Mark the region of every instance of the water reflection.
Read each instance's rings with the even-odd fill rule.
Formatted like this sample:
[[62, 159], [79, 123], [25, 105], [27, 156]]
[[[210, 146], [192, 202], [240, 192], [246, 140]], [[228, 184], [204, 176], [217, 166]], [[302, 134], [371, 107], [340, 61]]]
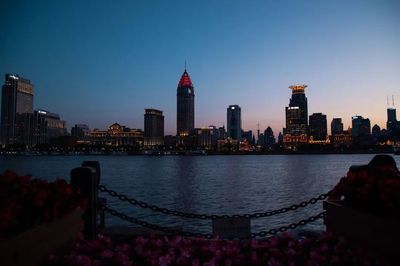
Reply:
[[191, 212], [195, 211], [193, 204], [196, 199], [196, 194], [193, 189], [195, 180], [194, 177], [198, 175], [196, 172], [196, 159], [192, 157], [174, 157], [173, 164], [174, 162], [176, 173], [172, 176], [177, 176], [174, 179], [174, 191], [176, 195], [173, 200], [175, 205], [177, 209], [182, 210], [187, 212]]
[[[99, 160], [102, 170], [102, 183], [108, 187], [126, 195], [163, 207], [197, 213], [240, 214], [258, 211], [264, 211], [284, 207], [314, 197], [331, 189], [353, 164], [367, 164], [374, 155], [368, 155], [300, 155], [248, 156], [167, 156], [163, 157], [139, 156], [17, 156], [8, 156], [0, 157], [0, 171], [13, 168], [20, 174], [30, 173], [34, 176], [52, 180], [59, 176], [68, 179], [71, 169], [78, 166], [85, 160]], [[190, 219], [183, 220], [179, 217], [172, 217], [135, 207], [108, 197], [108, 202], [118, 210], [149, 222], [164, 225], [182, 225], [182, 220], [187, 228], [209, 231], [210, 221], [205, 223]], [[321, 211], [321, 203], [304, 209], [277, 216], [252, 221], [252, 231], [268, 229], [306, 218]], [[125, 223], [123, 221], [107, 216], [107, 223], [117, 225]], [[395, 156], [396, 163], [400, 166], [400, 156]], [[316, 223], [313, 228], [322, 228], [322, 223]]]

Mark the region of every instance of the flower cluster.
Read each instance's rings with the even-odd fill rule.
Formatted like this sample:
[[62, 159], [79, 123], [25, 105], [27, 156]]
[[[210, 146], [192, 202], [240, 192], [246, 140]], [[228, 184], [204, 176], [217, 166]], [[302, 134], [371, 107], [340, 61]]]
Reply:
[[117, 265], [198, 265], [210, 266], [215, 265], [343, 265], [373, 265], [373, 261], [367, 258], [364, 254], [348, 245], [346, 241], [327, 234], [322, 234], [316, 237], [303, 239], [297, 239], [288, 234], [283, 234], [265, 240], [235, 241], [216, 239], [209, 240], [192, 238], [186, 238], [179, 236], [162, 236], [138, 237], [134, 238], [128, 243], [113, 243], [110, 238], [104, 237], [90, 241], [86, 241], [82, 238], [76, 243], [75, 247], [69, 254], [62, 257], [51, 256], [47, 265], [82, 265], [86, 266]]
[[364, 166], [354, 170], [350, 170], [345, 177], [344, 176], [330, 193], [330, 198], [333, 199], [341, 200], [344, 205], [367, 211], [379, 215], [393, 218], [400, 219], [400, 176], [399, 172], [389, 169]]
[[0, 175], [0, 236], [5, 237], [10, 236], [27, 229], [33, 226], [44, 222], [48, 222], [63, 216], [79, 206], [83, 207], [84, 203], [79, 195], [79, 191], [74, 190], [65, 180], [57, 180], [53, 182], [37, 179], [32, 179], [31, 176], [18, 176], [15, 172], [7, 171]]
[[78, 237], [73, 250], [68, 254], [62, 257], [51, 255], [48, 260], [48, 265], [55, 265], [60, 266], [64, 265], [89, 266], [104, 266], [108, 265], [112, 266], [115, 265], [128, 266], [132, 265], [132, 248], [129, 244], [123, 243], [113, 243], [111, 239], [107, 237], [101, 236], [97, 239], [89, 241], [86, 240], [81, 233]]

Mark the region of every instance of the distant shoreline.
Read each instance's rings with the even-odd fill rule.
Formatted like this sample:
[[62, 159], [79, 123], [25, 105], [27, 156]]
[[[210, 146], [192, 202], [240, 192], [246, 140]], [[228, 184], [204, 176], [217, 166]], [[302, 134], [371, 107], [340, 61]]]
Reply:
[[60, 152], [4, 152], [0, 153], [0, 156], [153, 156], [157, 157], [164, 156], [226, 156], [255, 155], [342, 155], [365, 154], [390, 154], [397, 155], [392, 151], [382, 151], [376, 150], [368, 151], [358, 150], [356, 151], [300, 151], [292, 152], [288, 151], [262, 152], [226, 152], [204, 151], [195, 152], [189, 151], [152, 151], [152, 153], [134, 152], [104, 152], [82, 153], [72, 152], [68, 153]]

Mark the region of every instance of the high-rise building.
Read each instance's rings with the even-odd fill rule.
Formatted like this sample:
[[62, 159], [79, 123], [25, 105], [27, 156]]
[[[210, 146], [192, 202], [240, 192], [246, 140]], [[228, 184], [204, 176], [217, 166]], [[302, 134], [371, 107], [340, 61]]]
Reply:
[[74, 124], [76, 125], [72, 128], [71, 129], [71, 136], [77, 139], [78, 140], [83, 140], [88, 132], [90, 131], [89, 127], [85, 124]]
[[303, 144], [307, 143], [308, 139], [307, 135], [308, 123], [308, 114], [307, 99], [305, 95], [305, 89], [308, 85], [293, 85], [289, 87], [292, 91], [292, 96], [290, 100], [289, 105], [285, 108], [286, 114], [286, 127], [284, 131], [284, 144], [286, 148], [295, 149], [299, 144]]
[[194, 88], [191, 79], [186, 69], [185, 69], [178, 84], [177, 91], [177, 135], [180, 139], [184, 138], [188, 136], [193, 132], [195, 124], [194, 115], [195, 117], [194, 97], [195, 99]]
[[219, 130], [216, 126], [212, 125], [209, 125], [208, 127], [210, 130], [212, 138], [212, 148], [215, 149], [217, 145], [217, 142], [220, 137]]
[[353, 116], [352, 119], [352, 136], [354, 137], [367, 136], [371, 134], [371, 130], [370, 121], [368, 118], [364, 118], [361, 116]]
[[387, 124], [386, 122], [387, 128], [388, 130], [392, 128], [396, 123], [397, 120], [396, 115], [396, 109], [394, 107], [391, 107], [387, 108]]
[[342, 118], [333, 118], [331, 124], [331, 135], [342, 134], [343, 134], [343, 127]]
[[230, 105], [227, 109], [227, 137], [233, 139], [240, 141], [242, 137], [241, 132], [242, 134], [241, 119], [241, 108], [237, 105]]
[[195, 129], [196, 139], [196, 143], [197, 147], [209, 150], [212, 150], [214, 147], [213, 139], [214, 129], [209, 127], [204, 127], [206, 128], [197, 128]]
[[5, 83], [2, 88], [1, 126], [1, 145], [16, 144], [25, 144], [29, 134], [26, 130], [30, 127], [26, 123], [27, 119], [33, 112], [33, 86], [29, 80], [13, 74], [5, 74]]
[[220, 127], [218, 129], [218, 139], [225, 139], [227, 136], [227, 134], [224, 126]]
[[243, 131], [242, 129], [241, 137], [242, 135], [242, 140], [246, 140], [249, 142], [247, 143], [251, 143], [253, 142], [253, 138], [254, 138], [252, 130], [247, 131]]
[[264, 141], [265, 145], [270, 146], [271, 146], [276, 143], [273, 131], [271, 127], [269, 125], [266, 130], [264, 132], [264, 139], [265, 139]]
[[48, 144], [48, 123], [45, 116], [37, 110], [36, 109], [31, 117], [33, 118], [32, 122], [30, 126], [31, 130], [30, 131], [31, 141], [28, 145], [32, 147], [39, 145]]
[[311, 138], [315, 141], [325, 141], [327, 138], [327, 122], [326, 115], [325, 115], [321, 113], [315, 113], [310, 116], [309, 117], [309, 132], [310, 138]]
[[37, 112], [42, 115], [45, 119], [47, 123], [47, 137], [48, 141], [67, 135], [66, 121], [62, 120], [61, 119], [59, 114], [50, 112], [42, 109], [39, 109]]
[[372, 135], [376, 136], [380, 135], [381, 131], [381, 127], [380, 129], [379, 125], [375, 124], [372, 128]]
[[147, 146], [155, 146], [164, 145], [164, 119], [163, 112], [159, 110], [155, 109], [145, 109], [144, 120], [144, 145]]

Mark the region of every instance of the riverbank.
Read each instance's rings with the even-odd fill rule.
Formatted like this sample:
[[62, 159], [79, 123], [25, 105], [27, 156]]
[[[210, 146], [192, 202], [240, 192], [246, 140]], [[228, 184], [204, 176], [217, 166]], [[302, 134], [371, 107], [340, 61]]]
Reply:
[[400, 154], [389, 150], [357, 150], [335, 151], [251, 151], [229, 152], [209, 151], [205, 150], [191, 151], [155, 151], [128, 152], [119, 151], [107, 152], [65, 152], [43, 151], [26, 151], [22, 152], [12, 151], [6, 151], [0, 152], [0, 156], [193, 156], [216, 155], [236, 155], [234, 156], [243, 155], [325, 155], [346, 155], [369, 154], [391, 154], [398, 155]]

